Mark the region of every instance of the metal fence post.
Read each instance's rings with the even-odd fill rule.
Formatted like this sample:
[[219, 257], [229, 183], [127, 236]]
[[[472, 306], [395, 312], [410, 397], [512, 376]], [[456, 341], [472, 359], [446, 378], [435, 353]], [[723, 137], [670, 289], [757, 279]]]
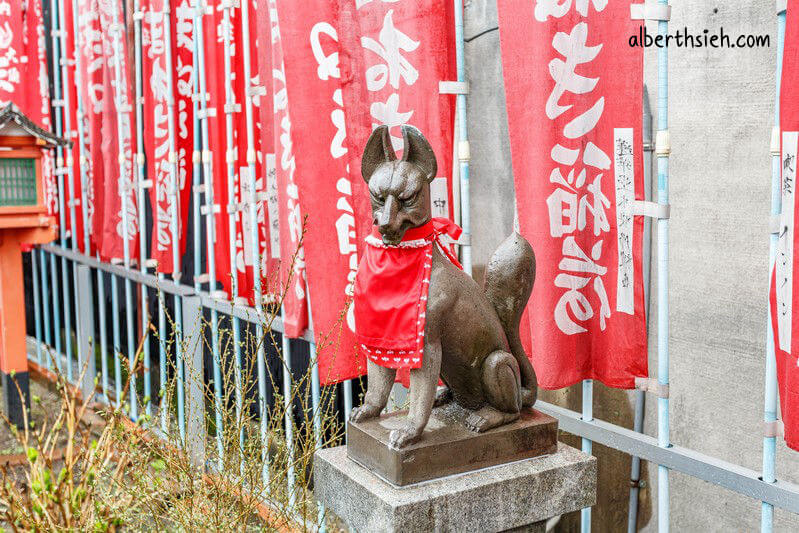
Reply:
[[74, 266], [76, 273], [76, 298], [80, 312], [76, 314], [78, 337], [78, 375], [82, 375], [81, 384], [81, 391], [85, 399], [93, 396], [95, 388], [96, 368], [94, 353], [94, 340], [93, 336], [94, 316], [94, 302], [92, 292], [92, 279], [90, 267], [80, 264]]
[[176, 385], [180, 388], [184, 388], [186, 416], [186, 439], [183, 444], [188, 452], [194, 463], [198, 466], [204, 465], [206, 457], [205, 448], [206, 433], [205, 426], [203, 355], [203, 340], [204, 334], [202, 304], [200, 296], [187, 296], [182, 298], [182, 314], [184, 319], [182, 344], [177, 348], [182, 352], [185, 369], [185, 381]]

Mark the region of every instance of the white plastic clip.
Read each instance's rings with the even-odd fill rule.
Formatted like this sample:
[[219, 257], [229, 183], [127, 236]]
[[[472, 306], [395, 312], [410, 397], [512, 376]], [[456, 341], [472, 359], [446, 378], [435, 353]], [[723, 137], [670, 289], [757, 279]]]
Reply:
[[201, 118], [205, 118], [216, 117], [216, 109], [214, 108], [207, 108], [204, 110], [199, 110], [198, 113], [198, 117]]
[[193, 277], [195, 283], [199, 283], [200, 284], [209, 282], [210, 278], [209, 274], [208, 273], [204, 273], [200, 275], [198, 275]]
[[145, 163], [145, 154], [143, 153], [137, 153], [136, 156], [136, 160], [137, 164], [139, 167], [143, 167]]
[[669, 129], [657, 131], [656, 138], [656, 155], [662, 157], [668, 157], [671, 152], [670, 138]]
[[205, 185], [203, 184], [199, 184], [197, 185], [193, 185], [192, 188], [193, 193], [198, 194], [204, 194], [205, 190]]
[[671, 6], [666, 4], [654, 3], [645, 3], [641, 4], [631, 4], [630, 6], [631, 20], [651, 20], [666, 21], [670, 20]]
[[226, 114], [239, 113], [241, 112], [241, 105], [238, 103], [226, 103], [224, 106], [224, 111]]
[[780, 127], [773, 127], [771, 132], [770, 149], [770, 154], [773, 156], [781, 156], [781, 148]]
[[452, 81], [439, 81], [439, 94], [469, 94], [469, 89], [468, 82]]
[[110, 263], [113, 265], [119, 265], [123, 264], [123, 258], [113, 257], [111, 258], [110, 259]]
[[470, 145], [468, 140], [462, 140], [464, 141], [459, 141], [458, 146], [458, 157], [459, 161], [470, 161]]
[[202, 215], [208, 215], [209, 213], [213, 214], [217, 214], [221, 212], [221, 208], [218, 204], [214, 204], [210, 208], [208, 204], [201, 206], [200, 209]]
[[139, 183], [139, 188], [143, 189], [147, 189], [153, 187], [153, 180], [151, 179], [147, 179], [145, 180], [140, 180]]
[[781, 215], [778, 214], [776, 215], [771, 214], [769, 218], [769, 234], [780, 234], [782, 229]]
[[134, 11], [133, 14], [133, 20], [135, 21], [139, 21], [144, 19], [144, 12], [140, 10], [138, 11]]
[[251, 148], [248, 148], [246, 155], [246, 161], [248, 165], [253, 165], [257, 162], [256, 154], [255, 150]]
[[632, 214], [658, 219], [670, 219], [670, 205], [647, 201], [635, 200], [632, 207]]
[[267, 94], [267, 90], [266, 87], [262, 86], [251, 86], [248, 91], [249, 96], [254, 97], [259, 96], [263, 96]]
[[669, 384], [664, 385], [659, 383], [657, 379], [651, 378], [635, 377], [635, 387], [636, 389], [655, 394], [661, 398], [669, 398]]
[[228, 149], [230, 150], [226, 150], [226, 163], [231, 164], [233, 164], [237, 161], [236, 152], [234, 149]]
[[64, 107], [65, 105], [65, 100], [61, 99], [51, 100], [51, 106], [54, 107]]
[[782, 420], [776, 420], [769, 422], [763, 422], [764, 437], [780, 437], [784, 436], [784, 424]]
[[204, 96], [202, 93], [193, 93], [191, 97], [192, 101], [196, 102], [201, 101], [208, 101], [210, 98], [210, 94], [206, 92]]
[[144, 262], [145, 268], [150, 268], [154, 269], [158, 267], [158, 263], [157, 259], [151, 258], [149, 259], [148, 259]]
[[75, 198], [68, 201], [68, 207], [72, 208], [80, 206], [80, 200], [77, 198]]

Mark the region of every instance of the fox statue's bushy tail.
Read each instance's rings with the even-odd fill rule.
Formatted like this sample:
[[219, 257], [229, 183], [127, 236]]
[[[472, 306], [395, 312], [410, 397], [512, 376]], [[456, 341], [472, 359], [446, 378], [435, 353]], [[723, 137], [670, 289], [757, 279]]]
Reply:
[[521, 316], [531, 294], [535, 278], [535, 259], [534, 252], [529, 242], [515, 231], [497, 248], [487, 266], [485, 277], [485, 293], [498, 315], [504, 330], [511, 352], [519, 363], [522, 387], [531, 392], [524, 400], [524, 405], [531, 406], [535, 402], [537, 394], [537, 380], [534, 370], [522, 345], [519, 330]]

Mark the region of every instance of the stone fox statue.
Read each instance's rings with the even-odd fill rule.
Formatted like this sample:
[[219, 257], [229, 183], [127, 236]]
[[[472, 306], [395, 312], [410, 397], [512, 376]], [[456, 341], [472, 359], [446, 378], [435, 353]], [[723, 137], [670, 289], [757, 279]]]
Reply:
[[[519, 338], [520, 317], [532, 290], [535, 274], [535, 260], [532, 247], [521, 235], [514, 233], [499, 246], [488, 264], [484, 290], [444, 254], [445, 248], [437, 243], [432, 245], [432, 263], [428, 273], [426, 320], [423, 326], [423, 343], [420, 366], [410, 370], [410, 407], [406, 426], [390, 433], [389, 446], [399, 448], [419, 441], [434, 406], [453, 400], [468, 412], [464, 422], [469, 429], [480, 432], [514, 421], [520, 416], [520, 410], [536, 403], [537, 379]], [[418, 129], [408, 126], [402, 126], [404, 148], [402, 159], [398, 160], [391, 145], [388, 128], [382, 125], [371, 134], [362, 157], [362, 175], [370, 191], [377, 244], [389, 248], [402, 245], [404, 235], [431, 222], [430, 183], [436, 174], [437, 164], [433, 149]], [[368, 362], [368, 388], [363, 405], [352, 411], [351, 420], [356, 422], [379, 416], [386, 405], [397, 369], [379, 365], [370, 358]], [[440, 377], [447, 389], [436, 392]], [[357, 276], [364, 267], [363, 259]], [[356, 312], [358, 303], [356, 282]]]

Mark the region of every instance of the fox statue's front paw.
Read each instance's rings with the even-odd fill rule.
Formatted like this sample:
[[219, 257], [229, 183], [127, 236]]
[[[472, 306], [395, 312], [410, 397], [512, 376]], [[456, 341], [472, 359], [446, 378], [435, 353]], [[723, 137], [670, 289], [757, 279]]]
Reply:
[[350, 422], [361, 422], [379, 416], [382, 409], [368, 404], [364, 404], [352, 410], [350, 417]]
[[420, 439], [422, 430], [409, 425], [401, 429], [394, 429], [389, 435], [389, 447], [393, 449], [399, 449], [416, 442]]

